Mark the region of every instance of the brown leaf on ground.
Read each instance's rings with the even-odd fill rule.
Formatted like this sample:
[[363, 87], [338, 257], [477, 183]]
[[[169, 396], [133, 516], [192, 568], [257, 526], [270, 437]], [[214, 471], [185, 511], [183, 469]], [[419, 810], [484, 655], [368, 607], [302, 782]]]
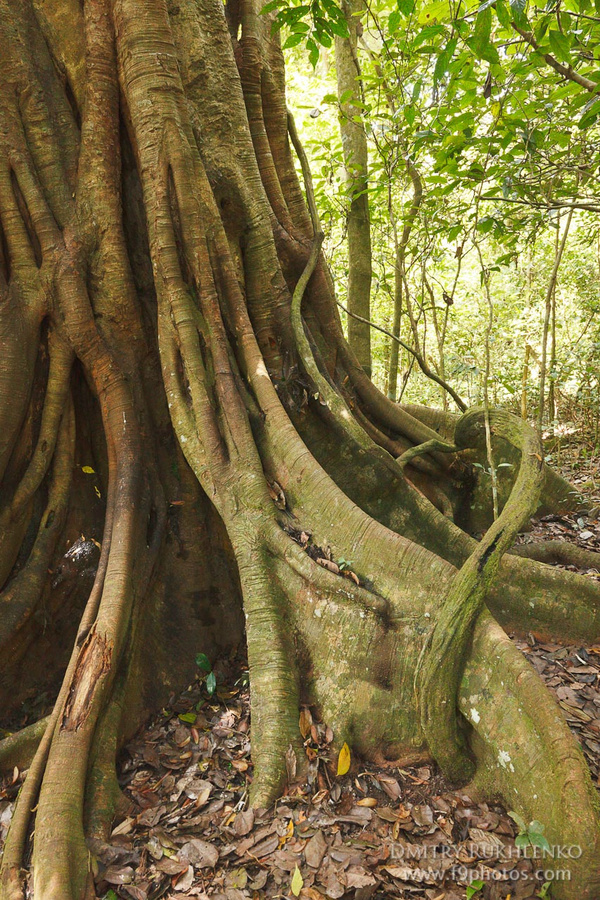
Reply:
[[327, 843], [324, 838], [321, 830], [318, 830], [308, 842], [305, 847], [304, 852], [306, 863], [313, 868], [318, 869], [321, 864], [328, 847]]
[[[93, 849], [98, 865], [97, 894], [104, 897], [111, 888], [121, 900], [146, 900], [150, 897], [240, 900], [269, 900], [289, 893], [291, 876], [297, 865], [304, 881], [300, 897], [306, 900], [367, 899], [374, 897], [465, 900], [466, 884], [452, 875], [456, 861], [472, 869], [487, 865], [491, 874], [489, 900], [521, 900], [534, 896], [540, 885], [534, 880], [532, 860], [516, 860], [527, 877], [518, 879], [518, 894], [495, 857], [503, 846], [514, 853], [515, 825], [502, 808], [486, 803], [478, 804], [463, 791], [451, 791], [433, 765], [409, 767], [367, 765], [356, 756], [356, 773], [326, 779], [325, 764], [336, 765], [332, 730], [305, 707], [299, 715], [310, 762], [308, 780], [297, 784], [270, 810], [247, 810], [249, 787], [253, 772], [249, 740], [250, 700], [247, 688], [239, 690], [240, 665], [224, 661], [220, 670], [220, 696], [207, 699], [199, 680], [171, 703], [171, 715], [158, 717], [125, 751], [119, 777], [123, 791], [133, 803], [127, 818], [118, 823], [108, 842]], [[532, 640], [516, 642], [556, 695], [598, 782], [600, 754], [600, 648], [568, 647]], [[14, 786], [11, 774], [0, 786], [0, 839], [5, 838], [22, 772]], [[427, 856], [440, 846], [447, 848], [448, 858], [432, 861]], [[423, 870], [434, 872], [424, 881]]]

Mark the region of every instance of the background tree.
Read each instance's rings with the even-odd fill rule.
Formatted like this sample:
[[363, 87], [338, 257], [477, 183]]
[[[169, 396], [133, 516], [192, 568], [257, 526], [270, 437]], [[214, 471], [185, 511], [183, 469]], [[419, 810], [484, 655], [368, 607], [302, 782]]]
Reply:
[[[582, 846], [561, 896], [593, 899], [599, 888], [598, 800], [581, 752], [539, 678], [501, 627], [580, 640], [598, 640], [600, 588], [592, 580], [508, 553], [518, 530], [535, 510], [562, 508], [574, 502], [571, 487], [545, 467], [538, 435], [502, 410], [490, 414], [496, 457], [509, 459], [499, 518], [491, 525], [483, 483], [473, 490], [473, 463], [485, 458], [484, 416], [477, 408], [461, 416], [391, 403], [369, 379], [343, 336], [330, 273], [320, 253], [322, 233], [308, 166], [286, 109], [283, 58], [271, 21], [253, 2], [109, 0], [0, 3], [0, 33], [6, 54], [0, 80], [0, 327], [4, 350], [0, 364], [0, 458], [2, 477], [2, 703], [7, 714], [51, 681], [57, 698], [48, 718], [0, 743], [2, 765], [29, 765], [3, 853], [0, 882], [2, 900], [21, 898], [33, 815], [32, 888], [36, 900], [93, 897], [93, 848], [105, 840], [121, 800], [115, 768], [116, 750], [174, 685], [190, 677], [198, 649], [212, 656], [238, 642], [244, 619], [252, 695], [253, 805], [268, 805], [283, 787], [294, 752], [302, 764], [298, 704], [308, 702], [355, 752], [383, 760], [435, 758], [449, 777], [501, 798], [526, 819], [543, 821], [548, 841]], [[341, 14], [313, 3], [307, 41], [338, 28]], [[302, 165], [308, 208], [297, 177], [290, 135]], [[470, 537], [476, 519], [490, 526], [480, 543]], [[294, 28], [307, 12], [282, 10]]]
[[[464, 310], [474, 276], [479, 279], [473, 237], [483, 251], [486, 267], [503, 272], [492, 277], [512, 320], [523, 313], [514, 273], [532, 241], [553, 246], [558, 216], [575, 204], [575, 227], [597, 234], [594, 154], [598, 143], [596, 97], [588, 88], [594, 73], [595, 20], [592, 7], [572, 3], [569, 9], [505, 8], [502, 4], [468, 9], [462, 4], [405, 2], [398, 5], [383, 1], [370, 5], [357, 51], [361, 61], [371, 172], [370, 198], [374, 255], [373, 319], [387, 330], [395, 332], [389, 297], [394, 294], [393, 216], [402, 227], [411, 207], [412, 186], [404, 173], [405, 160], [410, 159], [420, 173], [424, 200], [407, 252], [409, 304], [400, 319], [414, 351], [422, 342], [428, 350], [429, 366], [473, 401], [481, 385], [481, 367], [476, 359], [481, 330], [464, 329], [463, 322], [472, 320], [472, 310]], [[291, 98], [296, 98], [296, 79], [303, 79], [301, 102], [321, 107], [319, 119], [298, 120], [315, 164], [320, 208], [326, 224], [336, 279], [342, 286], [347, 263], [341, 251], [336, 199], [338, 187], [335, 132], [327, 120], [327, 104], [336, 101], [323, 84], [327, 66], [319, 64], [319, 74], [307, 100], [307, 79], [293, 67]], [[497, 353], [500, 395], [505, 403], [515, 393], [522, 366], [506, 367], [514, 332], [514, 324], [505, 332], [495, 327], [492, 357]], [[401, 355], [407, 398], [437, 397], [437, 388], [425, 382], [412, 354]], [[544, 314], [526, 340], [537, 350], [530, 369], [532, 396], [538, 396]], [[374, 378], [384, 386], [392, 347], [374, 332]], [[526, 20], [547, 53], [536, 52], [517, 30]], [[564, 316], [585, 328], [585, 318], [572, 292]], [[548, 287], [532, 283], [532, 314]], [[549, 49], [562, 43], [557, 33], [565, 34], [558, 70]], [[554, 391], [555, 366], [546, 384], [549, 395]], [[409, 312], [416, 305], [412, 319], [419, 324], [417, 340]], [[486, 308], [481, 290], [478, 304]]]
[[347, 329], [349, 344], [366, 373], [371, 376], [370, 326], [351, 314], [370, 320], [371, 260], [371, 243], [368, 186], [368, 149], [364, 123], [361, 111], [363, 106], [361, 73], [358, 55], [358, 35], [363, 32], [359, 14], [365, 9], [360, 1], [353, 0], [344, 6], [348, 32], [347, 36], [335, 35], [335, 54], [341, 137], [345, 163], [348, 201], [349, 206], [346, 219], [348, 236], [348, 277], [347, 302], [350, 313]]

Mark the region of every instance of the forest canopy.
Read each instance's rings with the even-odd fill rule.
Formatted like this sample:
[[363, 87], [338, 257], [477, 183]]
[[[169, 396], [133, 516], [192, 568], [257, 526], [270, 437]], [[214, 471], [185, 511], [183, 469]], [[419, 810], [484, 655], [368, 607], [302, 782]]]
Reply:
[[[338, 91], [332, 42], [347, 26], [326, 5], [267, 5], [276, 10], [289, 60], [288, 96], [309, 155], [330, 262], [335, 272], [339, 300], [344, 304], [349, 276], [345, 235], [349, 197], [338, 118], [351, 99], [356, 124], [364, 128], [368, 146], [368, 192], [373, 250], [372, 319], [387, 331], [394, 330], [394, 249], [415, 196], [410, 166], [418, 173], [421, 194], [404, 261], [407, 294], [401, 327], [405, 340], [471, 404], [482, 401], [488, 343], [493, 399], [519, 411], [523, 392], [528, 394], [528, 411], [535, 417], [539, 411], [540, 373], [544, 368], [545, 407], [542, 413], [546, 428], [556, 417], [555, 403], [563, 402], [562, 429], [573, 425], [575, 401], [593, 443], [596, 439], [598, 349], [597, 300], [599, 277], [597, 212], [598, 145], [597, 46], [598, 13], [593, 4], [561, 3], [540, 7], [501, 3], [467, 5], [443, 3], [368, 4], [351, 12], [361, 25], [355, 53], [359, 68], [353, 94]], [[396, 392], [409, 402], [453, 403], [446, 391], [427, 381], [411, 353], [401, 348], [401, 373]], [[372, 330], [374, 376], [383, 389], [389, 383], [391, 339]], [[549, 285], [567, 221], [569, 234], [560, 259], [556, 285]], [[545, 324], [548, 288], [552, 313]]]

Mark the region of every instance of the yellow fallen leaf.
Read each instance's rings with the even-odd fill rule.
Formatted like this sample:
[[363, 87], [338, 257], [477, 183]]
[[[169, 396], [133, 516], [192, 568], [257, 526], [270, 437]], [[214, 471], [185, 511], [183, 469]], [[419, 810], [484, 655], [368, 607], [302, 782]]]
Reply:
[[337, 776], [344, 775], [349, 771], [351, 762], [351, 754], [347, 743], [344, 743], [339, 753], [337, 768]]
[[356, 802], [358, 806], [366, 807], [370, 807], [372, 808], [377, 806], [377, 800], [371, 797], [367, 797], [361, 799]]
[[86, 474], [95, 474], [95, 471], [92, 467], [88, 466], [83, 466], [82, 468], [82, 472]]
[[291, 883], [291, 890], [294, 896], [299, 896], [303, 886], [304, 882], [300, 870], [296, 864]]
[[[284, 835], [280, 836], [279, 841], [279, 845], [281, 849], [289, 839], [290, 840], [294, 835], [294, 824], [293, 820], [290, 820], [287, 827]], [[314, 797], [313, 802], [314, 804]]]

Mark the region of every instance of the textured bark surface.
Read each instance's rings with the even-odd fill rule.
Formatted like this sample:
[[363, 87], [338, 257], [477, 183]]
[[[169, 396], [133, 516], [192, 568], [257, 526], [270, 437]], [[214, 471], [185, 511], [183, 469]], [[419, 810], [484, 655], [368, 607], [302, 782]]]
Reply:
[[[348, 37], [335, 37], [335, 58], [338, 97], [340, 104], [340, 127], [346, 176], [348, 211], [346, 220], [348, 249], [348, 272], [347, 303], [349, 312], [365, 319], [370, 320], [370, 297], [372, 274], [369, 200], [368, 153], [367, 139], [363, 117], [361, 75], [358, 53], [358, 37], [362, 30], [360, 15], [366, 9], [362, 0], [347, 0], [343, 4], [348, 30]], [[348, 343], [367, 374], [371, 376], [371, 342], [369, 325], [349, 315], [348, 320]]]
[[[36, 900], [93, 897], [93, 840], [102, 840], [121, 801], [114, 767], [117, 750], [148, 714], [191, 677], [196, 652], [219, 655], [246, 639], [250, 667], [254, 772], [251, 803], [265, 806], [286, 782], [286, 753], [301, 746], [298, 706], [307, 701], [354, 751], [379, 760], [435, 757], [452, 775], [471, 773], [481, 789], [546, 827], [549, 843], [581, 843], [585, 853], [556, 897], [594, 899], [600, 890], [598, 804], [584, 760], [536, 674], [506, 638], [501, 626], [577, 640], [600, 640], [600, 588], [590, 580], [506, 553], [516, 528], [537, 503], [564, 502], [569, 490], [549, 474], [529, 433], [507, 416], [492, 416], [493, 431], [520, 474], [507, 481], [504, 513], [479, 545], [469, 534], [474, 523], [490, 525], [485, 485], [476, 486], [471, 462], [482, 455], [477, 410], [460, 418], [396, 406], [375, 388], [344, 339], [328, 272], [295, 169], [285, 101], [283, 59], [268, 20], [251, 1], [189, 0], [0, 0], [0, 38], [6, 51], [0, 78], [0, 574], [2, 582], [0, 697], [7, 715], [50, 683], [57, 701], [45, 723], [0, 743], [0, 766], [30, 765], [14, 814], [0, 869], [1, 900], [23, 898], [27, 876]], [[440, 436], [455, 449], [440, 453]]]

